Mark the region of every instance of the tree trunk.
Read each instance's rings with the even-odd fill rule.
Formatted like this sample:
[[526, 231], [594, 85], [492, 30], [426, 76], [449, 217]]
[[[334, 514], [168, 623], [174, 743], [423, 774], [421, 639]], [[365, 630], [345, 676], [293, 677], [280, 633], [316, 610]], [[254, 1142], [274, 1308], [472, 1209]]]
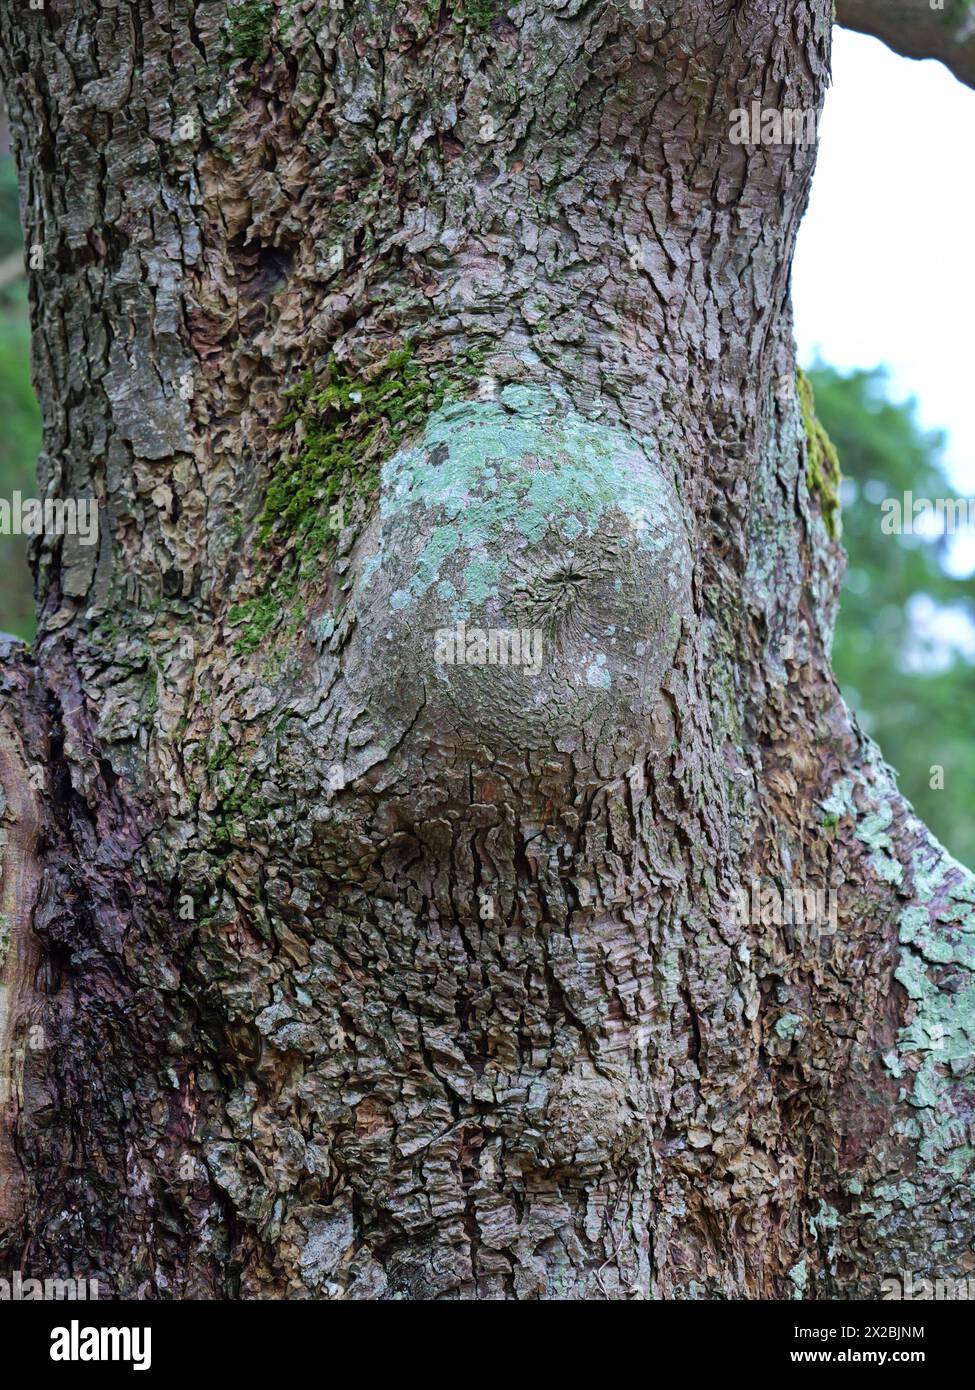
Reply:
[[[6, 1262], [36, 1275], [74, 1274], [133, 1297], [687, 1299], [875, 1296], [886, 1272], [967, 1273], [971, 1241], [974, 879], [930, 839], [837, 694], [828, 655], [842, 560], [829, 455], [795, 365], [788, 292], [791, 255], [815, 160], [812, 146], [733, 144], [735, 108], [819, 108], [828, 76], [831, 4], [790, 0], [430, 4], [426, 1], [49, 0], [2, 14], [2, 70], [21, 175], [34, 324], [34, 370], [46, 422], [39, 497], [98, 501], [99, 543], [47, 535], [33, 545], [40, 627], [33, 650], [6, 653], [0, 767], [5, 805], [0, 1228]], [[835, 892], [838, 918], [791, 924], [740, 908], [754, 887]], [[480, 664], [477, 631], [526, 633], [509, 663]]]

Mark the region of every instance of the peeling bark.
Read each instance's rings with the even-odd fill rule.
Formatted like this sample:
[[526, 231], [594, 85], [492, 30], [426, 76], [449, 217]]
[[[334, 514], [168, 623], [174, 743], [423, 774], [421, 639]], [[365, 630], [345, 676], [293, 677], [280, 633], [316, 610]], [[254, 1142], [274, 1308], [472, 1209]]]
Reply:
[[[828, 78], [828, 4], [584, 3], [458, 8], [354, 2], [284, 6], [49, 0], [43, 13], [4, 14], [2, 72], [22, 176], [25, 234], [45, 255], [31, 282], [46, 494], [99, 499], [98, 550], [46, 538], [34, 552], [41, 622], [4, 725], [24, 735], [21, 685], [31, 690], [32, 747], [47, 767], [36, 849], [14, 861], [12, 883], [36, 858], [46, 882], [19, 957], [46, 972], [44, 1104], [23, 1105], [4, 1130], [24, 1174], [4, 1250], [31, 1272], [70, 1272], [135, 1297], [458, 1298], [802, 1297], [871, 1295], [889, 1268], [955, 1273], [970, 1246], [971, 877], [934, 846], [839, 700], [828, 659], [842, 554], [828, 532], [796, 385], [787, 276], [815, 151], [730, 144], [731, 111], [751, 102], [818, 108]], [[756, 879], [837, 891], [840, 929], [829, 935], [736, 920], [736, 891]], [[542, 669], [438, 663], [435, 635], [457, 626], [541, 632]]]

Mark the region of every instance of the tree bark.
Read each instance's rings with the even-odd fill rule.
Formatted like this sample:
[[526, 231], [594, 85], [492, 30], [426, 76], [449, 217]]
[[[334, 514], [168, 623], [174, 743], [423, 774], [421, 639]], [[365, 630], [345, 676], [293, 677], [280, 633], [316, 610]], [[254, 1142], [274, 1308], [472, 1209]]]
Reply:
[[[818, 109], [828, 78], [831, 5], [780, 0], [441, 4], [52, 0], [2, 15], [2, 71], [21, 174], [26, 241], [44, 254], [31, 279], [35, 376], [46, 420], [39, 495], [98, 501], [99, 545], [46, 536], [33, 549], [41, 625], [33, 650], [7, 656], [0, 761], [7, 819], [2, 891], [11, 917], [0, 1035], [7, 1057], [0, 1209], [6, 1260], [34, 1274], [91, 1276], [117, 1295], [157, 1298], [764, 1298], [874, 1296], [887, 1272], [966, 1273], [971, 1245], [973, 878], [931, 841], [838, 695], [828, 658], [842, 560], [820, 434], [797, 384], [787, 285], [815, 150], [732, 143], [732, 111], [751, 104]], [[754, 883], [836, 892], [837, 930], [742, 920], [735, 903]], [[541, 667], [443, 664], [436, 644], [458, 627], [540, 632]]]

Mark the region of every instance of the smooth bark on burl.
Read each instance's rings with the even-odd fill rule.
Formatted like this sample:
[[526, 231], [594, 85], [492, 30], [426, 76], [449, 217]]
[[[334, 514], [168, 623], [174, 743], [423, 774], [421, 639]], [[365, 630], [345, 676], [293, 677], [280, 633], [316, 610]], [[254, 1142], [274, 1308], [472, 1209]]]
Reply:
[[[831, 5], [788, 2], [442, 4], [49, 0], [1, 18], [2, 72], [19, 160], [26, 241], [44, 253], [31, 278], [35, 376], [45, 415], [41, 495], [98, 500], [99, 545], [46, 536], [33, 548], [41, 627], [32, 651], [7, 655], [0, 757], [6, 814], [2, 1136], [4, 1259], [34, 1275], [72, 1273], [141, 1297], [452, 1298], [848, 1297], [875, 1294], [886, 1274], [964, 1273], [970, 1255], [972, 879], [931, 842], [838, 697], [828, 660], [841, 557], [796, 386], [787, 278], [815, 150], [733, 143], [732, 112], [744, 106], [819, 107], [828, 75]], [[754, 884], [836, 894], [836, 923], [746, 920], [738, 905]]]

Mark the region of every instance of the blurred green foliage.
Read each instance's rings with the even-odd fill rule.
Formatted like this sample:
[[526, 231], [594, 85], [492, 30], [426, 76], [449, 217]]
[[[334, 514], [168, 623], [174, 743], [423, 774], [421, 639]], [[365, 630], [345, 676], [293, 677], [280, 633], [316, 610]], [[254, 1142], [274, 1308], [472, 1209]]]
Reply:
[[23, 245], [19, 217], [17, 176], [13, 158], [7, 153], [0, 152], [0, 259]]
[[[31, 382], [29, 363], [30, 339], [26, 280], [23, 276], [0, 288], [0, 496], [8, 498], [18, 489], [26, 496], [36, 495], [36, 462], [41, 443], [41, 416]], [[26, 538], [0, 534], [0, 629], [29, 639], [34, 631], [34, 609], [31, 578], [26, 559]], [[12, 157], [0, 154], [0, 263], [18, 254], [22, 248], [16, 176]]]
[[[912, 403], [891, 402], [886, 374], [880, 369], [842, 374], [820, 365], [808, 373], [814, 388], [817, 414], [837, 447], [844, 479], [842, 521], [848, 563], [834, 645], [834, 669], [846, 699], [897, 772], [900, 789], [946, 847], [966, 864], [975, 865], [975, 746], [969, 702], [975, 698], [975, 577], [956, 577], [948, 569], [952, 538], [883, 534], [881, 501], [911, 492], [917, 500], [955, 497], [942, 465], [944, 436], [920, 429]], [[943, 789], [936, 785], [943, 768]]]

